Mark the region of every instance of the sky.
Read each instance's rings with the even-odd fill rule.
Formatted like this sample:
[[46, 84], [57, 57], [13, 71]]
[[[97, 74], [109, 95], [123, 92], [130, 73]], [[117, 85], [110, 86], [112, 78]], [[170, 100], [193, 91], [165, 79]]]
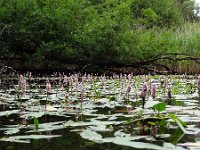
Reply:
[[200, 0], [195, 0], [196, 3], [200, 4]]
[[[200, 7], [200, 0], [195, 0], [195, 4], [196, 2]], [[200, 13], [198, 13], [198, 16], [200, 16]]]

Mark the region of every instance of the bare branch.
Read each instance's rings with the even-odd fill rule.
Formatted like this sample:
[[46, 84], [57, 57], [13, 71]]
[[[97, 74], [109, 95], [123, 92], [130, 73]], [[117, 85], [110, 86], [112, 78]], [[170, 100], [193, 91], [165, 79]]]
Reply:
[[0, 33], [0, 37], [1, 37], [4, 31], [12, 25], [5, 25], [1, 31]]

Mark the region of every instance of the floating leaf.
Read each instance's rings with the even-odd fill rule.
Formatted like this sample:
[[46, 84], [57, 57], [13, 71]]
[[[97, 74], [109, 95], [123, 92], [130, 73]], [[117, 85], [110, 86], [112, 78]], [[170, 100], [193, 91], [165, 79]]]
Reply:
[[32, 118], [30, 119], [34, 118], [32, 117], [37, 118], [41, 117], [46, 113], [42, 112], [28, 112], [28, 113], [21, 116], [19, 117], [22, 118]]
[[103, 143], [102, 136], [96, 132], [89, 130], [85, 130], [80, 134], [82, 138], [87, 139], [93, 141], [97, 143]]
[[160, 112], [160, 111], [164, 111], [166, 108], [166, 104], [164, 102], [160, 102], [162, 103], [159, 103], [153, 106], [154, 109]]
[[3, 128], [0, 130], [6, 130], [4, 133], [4, 134], [9, 135], [15, 134], [19, 132], [20, 131], [18, 127], [14, 127], [16, 128]]
[[187, 143], [178, 144], [178, 145], [192, 147], [198, 147], [199, 149], [200, 145], [200, 142], [193, 143], [189, 142]]
[[105, 132], [108, 131], [113, 131], [113, 129], [112, 124], [111, 126], [110, 124], [111, 128], [107, 128], [106, 125], [102, 124], [98, 124], [100, 125], [93, 126], [89, 126], [89, 128], [93, 131]]
[[28, 139], [46, 139], [58, 137], [62, 136], [60, 135], [25, 135], [23, 136], [11, 136], [7, 138], [5, 138], [5, 137], [0, 139], [0, 141], [6, 141], [15, 142], [26, 143], [30, 143], [30, 140]]
[[158, 138], [163, 138], [161, 139], [168, 138], [172, 135], [168, 134], [156, 134], [158, 135], [154, 135]]
[[[37, 129], [38, 132], [49, 131], [57, 130], [65, 128], [64, 124], [63, 126], [64, 121], [59, 121], [57, 122], [40, 123], [39, 125], [40, 127], [41, 128]], [[34, 131], [36, 130], [31, 130], [29, 131], [25, 132], [27, 133], [36, 132]]]
[[12, 110], [8, 111], [4, 111], [0, 112], [0, 116], [6, 116], [19, 113], [21, 111], [19, 110]]

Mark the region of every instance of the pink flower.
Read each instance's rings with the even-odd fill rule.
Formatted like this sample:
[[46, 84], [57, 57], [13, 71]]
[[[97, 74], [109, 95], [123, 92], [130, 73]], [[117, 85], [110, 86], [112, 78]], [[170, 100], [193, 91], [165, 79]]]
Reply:
[[127, 78], [127, 75], [125, 73], [124, 75], [124, 80], [128, 79]]
[[146, 80], [146, 76], [144, 75], [142, 75], [142, 82], [144, 83]]
[[132, 77], [131, 74], [128, 74], [128, 81], [130, 82]]
[[32, 74], [33, 73], [29, 72], [29, 79], [31, 82], [32, 78]]
[[147, 91], [147, 83], [143, 83], [142, 88], [141, 94], [142, 102], [142, 106], [144, 110], [145, 100], [145, 99]]
[[103, 82], [103, 85], [106, 80], [106, 78], [104, 74], [102, 77], [101, 75], [102, 84]]
[[171, 99], [172, 97], [171, 91], [171, 87], [169, 85], [168, 88], [168, 98]]
[[64, 78], [63, 82], [64, 86], [71, 85], [73, 81], [72, 77], [70, 76], [71, 77], [64, 76]]
[[164, 80], [163, 87], [166, 88], [167, 86], [167, 78], [168, 77], [164, 76]]
[[144, 98], [146, 97], [147, 88], [147, 84], [145, 83], [143, 83], [141, 94], [141, 97]]
[[69, 77], [69, 85], [73, 85], [74, 81], [73, 78], [75, 77], [73, 75]]
[[198, 93], [200, 93], [200, 76], [199, 74], [197, 81], [197, 85]]
[[18, 83], [19, 87], [19, 91], [22, 93], [24, 93], [26, 89], [26, 79], [22, 76], [24, 75], [20, 75]]
[[75, 82], [76, 89], [77, 91], [79, 86], [78, 77], [76, 77], [74, 78]]
[[86, 80], [87, 76], [86, 72], [82, 77], [82, 82], [83, 84]]
[[168, 84], [167, 83], [167, 77], [165, 76], [161, 76], [160, 80], [161, 84], [161, 87], [166, 88]]
[[147, 84], [148, 94], [151, 95], [152, 91], [152, 84], [150, 80], [149, 80]]
[[48, 95], [51, 91], [51, 85], [49, 80], [47, 78], [46, 85], [46, 89]]
[[130, 92], [131, 90], [131, 86], [129, 82], [128, 84], [126, 94], [127, 96]]
[[82, 89], [80, 94], [81, 104], [83, 101], [83, 95], [84, 91]]
[[67, 91], [65, 93], [65, 98], [68, 99], [69, 95]]
[[156, 84], [154, 84], [156, 83], [152, 84], [152, 97], [155, 98], [156, 94]]
[[132, 106], [130, 105], [129, 105], [126, 107], [127, 109], [128, 114], [131, 114], [132, 110]]
[[89, 73], [87, 76], [87, 81], [91, 81], [91, 77]]

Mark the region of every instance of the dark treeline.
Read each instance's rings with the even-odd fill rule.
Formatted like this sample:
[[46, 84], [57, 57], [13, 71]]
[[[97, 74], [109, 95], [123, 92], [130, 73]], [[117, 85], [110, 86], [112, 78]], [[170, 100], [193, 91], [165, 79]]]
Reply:
[[192, 0], [56, 0], [0, 0], [0, 55], [1, 63], [19, 69], [40, 69], [85, 71], [98, 69], [101, 71], [112, 68], [114, 70], [117, 68], [123, 68], [119, 71], [124, 71], [123, 67], [130, 68], [138, 68], [150, 71], [161, 70], [172, 71], [182, 73], [182, 72], [197, 73], [200, 54], [200, 29], [198, 13], [199, 9]]

